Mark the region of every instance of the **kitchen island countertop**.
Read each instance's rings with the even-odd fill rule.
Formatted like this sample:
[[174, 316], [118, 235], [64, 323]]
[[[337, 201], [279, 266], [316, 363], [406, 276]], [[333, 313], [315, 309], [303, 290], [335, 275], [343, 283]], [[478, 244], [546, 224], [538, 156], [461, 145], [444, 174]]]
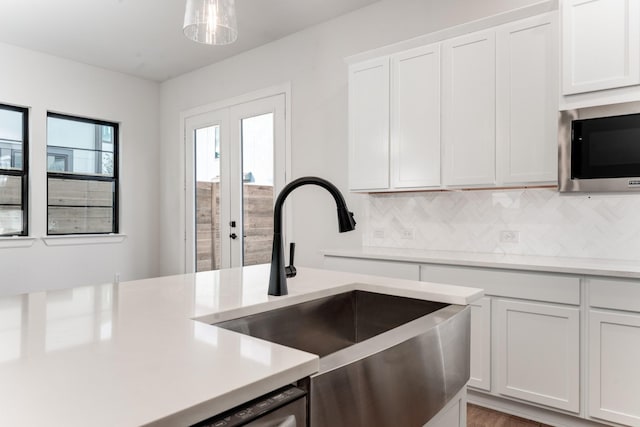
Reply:
[[318, 356], [215, 327], [211, 323], [277, 308], [349, 290], [358, 289], [463, 305], [480, 298], [483, 292], [478, 289], [303, 268], [298, 268], [298, 277], [288, 280], [289, 296], [273, 297], [267, 295], [269, 265], [248, 267], [184, 275], [0, 297], [0, 426], [134, 426], [143, 425], [166, 426], [189, 425], [312, 374], [318, 370]]

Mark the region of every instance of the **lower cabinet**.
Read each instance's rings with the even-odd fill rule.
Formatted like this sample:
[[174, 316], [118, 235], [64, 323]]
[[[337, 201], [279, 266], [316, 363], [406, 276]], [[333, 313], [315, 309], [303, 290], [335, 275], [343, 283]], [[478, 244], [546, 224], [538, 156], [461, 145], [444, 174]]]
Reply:
[[494, 328], [497, 345], [496, 364], [497, 368], [497, 390], [499, 394], [577, 413], [579, 412], [580, 362], [580, 336], [579, 308], [552, 304], [496, 299], [493, 303], [495, 327]]
[[589, 398], [588, 409], [590, 417], [631, 426], [640, 426], [640, 315], [620, 312], [608, 312], [597, 310], [590, 310], [589, 315]]
[[631, 426], [640, 427], [640, 282], [636, 279], [600, 278], [586, 278], [589, 301], [587, 346], [588, 356], [588, 368], [587, 372], [588, 394], [587, 408], [588, 416], [595, 419]]
[[470, 375], [469, 386], [486, 391], [490, 391], [491, 387], [491, 298], [484, 297], [479, 300], [471, 304], [471, 322], [470, 353]]

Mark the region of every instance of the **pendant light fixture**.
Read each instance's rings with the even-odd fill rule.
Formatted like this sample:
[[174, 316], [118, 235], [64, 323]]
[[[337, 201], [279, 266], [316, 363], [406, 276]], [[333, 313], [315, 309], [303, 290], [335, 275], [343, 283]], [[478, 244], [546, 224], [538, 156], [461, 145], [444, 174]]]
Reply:
[[237, 39], [237, 27], [234, 0], [187, 0], [186, 5], [183, 30], [186, 37], [197, 42], [212, 45], [224, 45], [232, 43]]

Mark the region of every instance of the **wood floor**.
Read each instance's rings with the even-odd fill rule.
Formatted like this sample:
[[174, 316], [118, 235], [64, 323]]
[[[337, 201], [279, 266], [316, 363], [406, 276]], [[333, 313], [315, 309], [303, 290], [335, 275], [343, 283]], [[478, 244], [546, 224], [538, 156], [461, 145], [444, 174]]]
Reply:
[[492, 410], [471, 404], [467, 404], [467, 427], [550, 427], [548, 425]]

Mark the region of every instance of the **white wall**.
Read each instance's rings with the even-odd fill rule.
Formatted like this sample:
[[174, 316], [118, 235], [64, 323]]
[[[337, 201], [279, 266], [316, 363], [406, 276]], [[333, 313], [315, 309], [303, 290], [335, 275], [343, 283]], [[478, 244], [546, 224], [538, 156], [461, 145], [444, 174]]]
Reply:
[[46, 113], [50, 111], [112, 121], [120, 123], [121, 170], [120, 175], [120, 231], [128, 237], [121, 243], [48, 247], [39, 238], [30, 248], [0, 248], [0, 294], [5, 294], [90, 284], [112, 282], [115, 273], [120, 273], [121, 281], [159, 275], [159, 175], [159, 84], [12, 46], [0, 44], [0, 103], [30, 107], [30, 234], [34, 237], [46, 236]]
[[[349, 207], [363, 221], [365, 196], [347, 194], [347, 72], [344, 57], [537, 2], [533, 0], [383, 0], [370, 6], [221, 62], [165, 82], [161, 86], [162, 189], [161, 198], [162, 248], [161, 261], [163, 274], [184, 272], [184, 195], [183, 191], [184, 161], [183, 142], [179, 132], [179, 116], [181, 111], [234, 97], [253, 91], [287, 82], [291, 83], [292, 103], [291, 131], [292, 137], [292, 176], [317, 175], [332, 181], [345, 193]], [[361, 246], [362, 240], [361, 231], [338, 235], [333, 200], [319, 188], [310, 187], [296, 190], [287, 203], [294, 203], [293, 225], [298, 265], [320, 266], [323, 260], [318, 249]]]

